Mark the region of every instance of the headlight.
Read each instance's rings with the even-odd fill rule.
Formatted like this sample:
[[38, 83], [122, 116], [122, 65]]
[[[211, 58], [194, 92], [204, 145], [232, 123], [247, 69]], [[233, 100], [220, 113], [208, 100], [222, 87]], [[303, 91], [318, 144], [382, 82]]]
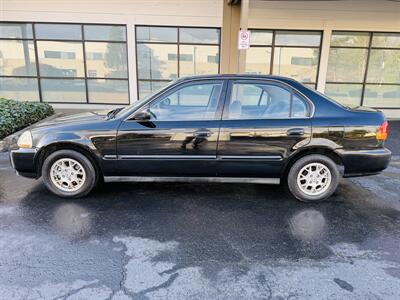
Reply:
[[19, 138], [17, 144], [20, 148], [32, 148], [32, 136], [30, 131], [26, 131], [22, 133], [22, 134]]

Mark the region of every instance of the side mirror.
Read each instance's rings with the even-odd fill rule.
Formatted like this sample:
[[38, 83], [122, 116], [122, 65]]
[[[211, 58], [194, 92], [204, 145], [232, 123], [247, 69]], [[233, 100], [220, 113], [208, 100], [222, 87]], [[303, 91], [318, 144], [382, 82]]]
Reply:
[[145, 110], [144, 110], [137, 112], [133, 115], [131, 119], [133, 120], [145, 122], [150, 120], [151, 119], [151, 115], [150, 113], [147, 109]]

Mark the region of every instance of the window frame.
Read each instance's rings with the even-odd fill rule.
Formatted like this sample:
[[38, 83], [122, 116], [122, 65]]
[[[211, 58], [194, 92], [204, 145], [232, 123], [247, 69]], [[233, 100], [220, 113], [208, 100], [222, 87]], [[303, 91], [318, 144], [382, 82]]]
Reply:
[[[400, 32], [384, 31], [371, 31], [349, 30], [332, 30], [332, 36], [336, 33], [345, 33], [352, 34], [361, 33], [368, 34], [368, 44], [365, 46], [341, 46], [331, 45], [332, 37], [329, 43], [330, 43], [329, 54], [331, 49], [362, 49], [367, 50], [366, 62], [365, 63], [365, 68], [363, 76], [363, 80], [360, 82], [342, 82], [326, 81], [325, 84], [336, 84], [361, 85], [361, 96], [359, 104], [361, 106], [363, 106], [365, 101], [365, 91], [367, 85], [388, 86], [400, 86], [400, 83], [372, 83], [367, 82], [368, 76], [369, 66], [371, 54], [372, 50], [400, 50], [400, 46], [398, 47], [390, 47], [374, 46], [372, 45], [374, 34], [393, 34], [400, 35]], [[376, 109], [400, 109], [400, 103], [398, 107], [367, 106]]]
[[[313, 117], [314, 111], [314, 104], [309, 99], [296, 89], [289, 85], [277, 80], [269, 79], [261, 80], [263, 79], [229, 79], [228, 82], [222, 116], [222, 121], [244, 121], [267, 120], [278, 120], [301, 119], [309, 119]], [[229, 115], [229, 107], [231, 102], [231, 98], [233, 85], [238, 83], [239, 84], [250, 84], [257, 85], [255, 84], [266, 85], [272, 85], [277, 86], [289, 92], [290, 94], [289, 114], [288, 117], [264, 118], [252, 118], [230, 119], [228, 113]], [[306, 107], [307, 113], [305, 117], [292, 117], [292, 109], [293, 97], [294, 93], [300, 99], [302, 100]]]
[[[138, 44], [146, 44], [169, 45], [177, 45], [177, 79], [181, 78], [180, 77], [180, 45], [199, 46], [218, 46], [218, 55], [219, 59], [218, 64], [218, 74], [220, 74], [221, 66], [221, 37], [222, 39], [221, 31], [222, 31], [221, 27], [195, 26], [184, 26], [162, 25], [140, 24], [135, 24], [135, 43], [136, 65], [136, 87], [138, 99], [140, 99], [139, 94], [140, 96], [139, 82], [163, 82], [167, 83], [173, 81], [168, 79], [141, 79], [139, 75], [138, 60]], [[177, 38], [176, 42], [169, 42], [163, 41], [159, 42], [153, 41], [138, 41], [137, 32], [137, 27], [145, 27], [149, 28], [153, 27], [160, 28], [171, 28], [177, 30]], [[214, 43], [200, 43], [180, 42], [180, 28], [206, 29], [218, 29], [218, 44]]]
[[152, 96], [139, 107], [134, 110], [127, 115], [128, 116], [123, 118], [125, 122], [138, 122], [133, 119], [136, 113], [148, 109], [151, 105], [163, 100], [167, 96], [175, 92], [179, 89], [183, 88], [187, 86], [199, 84], [212, 84], [221, 83], [222, 87], [220, 93], [214, 119], [186, 120], [152, 120], [158, 122], [190, 122], [194, 121], [198, 122], [205, 121], [203, 122], [219, 121], [221, 120], [228, 86], [228, 80], [221, 78], [216, 79], [196, 79], [175, 84], [172, 84], [172, 86], [167, 87], [156, 94]]
[[[28, 78], [37, 80], [39, 98], [39, 102], [44, 102], [41, 87], [41, 79], [60, 79], [58, 80], [69, 79], [71, 80], [76, 79], [84, 80], [85, 84], [85, 102], [67, 102], [65, 101], [49, 102], [53, 104], [99, 104], [126, 105], [130, 104], [129, 73], [129, 59], [128, 36], [127, 24], [101, 23], [91, 23], [69, 22], [32, 22], [28, 21], [24, 22], [16, 21], [2, 21], [1, 24], [30, 24], [32, 28], [32, 38], [0, 38], [0, 42], [3, 40], [33, 41], [35, 56], [35, 63], [36, 75], [34, 76], [0, 75], [1, 78]], [[40, 66], [37, 43], [41, 41], [50, 42], [70, 42], [81, 43], [82, 47], [83, 56], [84, 76], [69, 77], [55, 76], [42, 76], [39, 71]], [[92, 77], [88, 76], [87, 68], [85, 42], [101, 42], [125, 44], [127, 56], [127, 78]], [[108, 80], [123, 80], [127, 81], [128, 90], [127, 91], [127, 96], [128, 102], [124, 103], [106, 102], [94, 102], [89, 99], [88, 81], [97, 79]], [[60, 39], [38, 38], [36, 36], [36, 31], [35, 24], [72, 25], [79, 25], [81, 32], [81, 39]], [[113, 26], [120, 26], [125, 28], [125, 41], [92, 40], [85, 39], [84, 28], [86, 25]]]
[[[271, 44], [259, 44], [251, 45], [250, 43], [250, 48], [271, 48], [270, 63], [269, 70], [267, 75], [274, 75], [273, 70], [274, 72], [274, 66], [275, 48], [295, 48], [314, 49], [318, 49], [319, 51], [315, 82], [300, 82], [304, 84], [314, 85], [315, 90], [317, 88], [320, 69], [321, 57], [322, 49], [322, 45], [324, 38], [324, 30], [314, 30], [306, 29], [308, 30], [298, 29], [294, 29], [262, 28], [250, 28], [249, 31], [252, 32], [259, 32], [268, 31], [272, 33], [272, 39]], [[304, 46], [294, 45], [286, 45], [276, 44], [276, 32], [301, 32], [320, 33], [320, 42], [318, 46], [308, 46], [302, 45]], [[274, 76], [279, 76], [278, 74]]]

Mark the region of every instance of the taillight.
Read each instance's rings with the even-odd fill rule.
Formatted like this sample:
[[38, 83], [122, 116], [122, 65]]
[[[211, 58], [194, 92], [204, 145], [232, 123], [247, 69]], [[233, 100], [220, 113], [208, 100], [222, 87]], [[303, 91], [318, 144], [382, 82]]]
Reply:
[[386, 121], [384, 121], [377, 130], [376, 135], [376, 139], [379, 141], [385, 141], [387, 139], [388, 133], [388, 122]]

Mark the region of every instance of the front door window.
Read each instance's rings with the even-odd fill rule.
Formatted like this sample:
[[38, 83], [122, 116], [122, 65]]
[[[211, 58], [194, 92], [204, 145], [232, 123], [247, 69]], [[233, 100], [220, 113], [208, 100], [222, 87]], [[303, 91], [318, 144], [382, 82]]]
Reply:
[[222, 88], [222, 82], [215, 82], [213, 83], [206, 83], [187, 85], [161, 98], [161, 99], [150, 105], [150, 111], [152, 120], [162, 121], [203, 120], [214, 120], [217, 110], [220, 95]]

